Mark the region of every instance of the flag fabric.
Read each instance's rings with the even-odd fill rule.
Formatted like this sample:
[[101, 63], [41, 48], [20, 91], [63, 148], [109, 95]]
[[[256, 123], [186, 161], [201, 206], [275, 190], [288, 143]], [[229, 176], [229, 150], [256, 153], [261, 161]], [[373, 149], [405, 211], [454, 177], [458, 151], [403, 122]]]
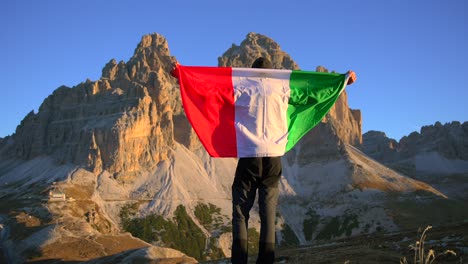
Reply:
[[188, 119], [206, 150], [213, 157], [256, 157], [281, 156], [290, 149], [309, 131], [318, 124], [334, 104], [345, 87], [349, 76], [345, 74], [313, 72], [305, 71], [247, 68], [187, 66], [177, 65], [173, 73], [179, 82], [183, 106]]

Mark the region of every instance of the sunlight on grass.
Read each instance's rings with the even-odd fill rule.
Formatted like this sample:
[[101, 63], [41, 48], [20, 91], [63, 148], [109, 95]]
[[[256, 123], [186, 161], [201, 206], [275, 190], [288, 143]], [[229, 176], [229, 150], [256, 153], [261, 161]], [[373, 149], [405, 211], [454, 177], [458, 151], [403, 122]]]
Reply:
[[[434, 262], [438, 257], [449, 254], [456, 256], [456, 253], [452, 250], [445, 250], [444, 252], [437, 254], [436, 253], [433, 249], [429, 249], [427, 252], [424, 247], [426, 238], [426, 232], [432, 228], [432, 226], [427, 226], [425, 230], [423, 231], [419, 240], [409, 246], [411, 250], [414, 250], [414, 253], [413, 264], [430, 264]], [[405, 256], [400, 259], [400, 264], [409, 264]]]

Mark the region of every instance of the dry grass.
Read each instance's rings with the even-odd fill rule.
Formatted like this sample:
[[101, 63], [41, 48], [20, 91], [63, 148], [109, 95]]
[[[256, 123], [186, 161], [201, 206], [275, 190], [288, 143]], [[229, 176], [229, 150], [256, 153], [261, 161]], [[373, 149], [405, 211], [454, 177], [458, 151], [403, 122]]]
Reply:
[[[450, 254], [456, 256], [456, 253], [452, 250], [446, 250], [442, 253], [436, 254], [435, 250], [431, 249], [426, 251], [425, 246], [425, 242], [427, 237], [426, 232], [432, 228], [432, 226], [427, 226], [421, 235], [419, 240], [415, 241], [415, 243], [410, 245], [410, 249], [414, 251], [413, 264], [432, 264], [438, 257]], [[400, 264], [409, 264], [405, 256], [400, 259]]]

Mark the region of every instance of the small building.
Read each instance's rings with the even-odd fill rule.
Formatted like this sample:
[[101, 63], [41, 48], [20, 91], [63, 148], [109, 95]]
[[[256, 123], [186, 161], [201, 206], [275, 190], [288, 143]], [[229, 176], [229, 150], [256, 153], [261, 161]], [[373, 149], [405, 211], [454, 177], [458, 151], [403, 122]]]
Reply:
[[49, 191], [49, 201], [64, 201], [66, 200], [66, 196], [64, 192], [61, 190], [57, 188], [53, 188], [53, 189]]

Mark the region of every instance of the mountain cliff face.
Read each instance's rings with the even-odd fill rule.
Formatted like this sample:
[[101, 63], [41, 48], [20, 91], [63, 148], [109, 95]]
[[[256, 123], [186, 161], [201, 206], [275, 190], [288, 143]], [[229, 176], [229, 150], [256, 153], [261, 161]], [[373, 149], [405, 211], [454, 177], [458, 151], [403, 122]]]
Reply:
[[[164, 197], [170, 197], [176, 201], [181, 199], [172, 194], [179, 189], [172, 184], [173, 169], [174, 151], [177, 147], [195, 150], [200, 147], [183, 113], [175, 80], [169, 74], [174, 58], [170, 56], [166, 39], [158, 34], [143, 36], [131, 59], [125, 63], [112, 60], [104, 66], [100, 80], [81, 83], [71, 88], [63, 86], [54, 91], [40, 106], [38, 113], [31, 112], [23, 120], [13, 135], [0, 141], [0, 169], [1, 195], [4, 202], [14, 204], [30, 204], [29, 208], [41, 208], [39, 212], [24, 209], [24, 214], [38, 218], [42, 224], [28, 231], [29, 239], [18, 239], [13, 235], [5, 243], [16, 249], [11, 251], [12, 260], [20, 263], [32, 248], [44, 257], [84, 260], [81, 256], [100, 257], [105, 252], [114, 254], [131, 248], [133, 244], [144, 248], [151, 245], [132, 237], [120, 238], [120, 228], [119, 209], [129, 201], [150, 200], [159, 192], [158, 209], [167, 214], [175, 210], [171, 202], [165, 203]], [[48, 198], [48, 190], [52, 188], [61, 190], [71, 201], [41, 204], [37, 202]], [[112, 236], [114, 240], [128, 247], [108, 249], [98, 252], [92, 249], [101, 244], [102, 236]], [[50, 245], [59, 240], [61, 244], [56, 251], [48, 255]], [[78, 242], [88, 246], [70, 253], [68, 249], [73, 249]], [[38, 230], [42, 226], [55, 226], [53, 232]], [[13, 227], [20, 224], [14, 217], [6, 222]], [[43, 242], [34, 241], [39, 231], [44, 233]], [[14, 209], [6, 207], [1, 213], [7, 214]], [[92, 234], [95, 238], [89, 239], [84, 234]], [[161, 175], [155, 175], [155, 171], [162, 171]], [[71, 210], [61, 210], [68, 206]], [[185, 256], [179, 252], [179, 257]]]
[[25, 117], [12, 137], [13, 145], [5, 154], [23, 159], [30, 159], [42, 155], [52, 156], [60, 163], [71, 163], [81, 165], [98, 174], [105, 170], [118, 179], [124, 181], [131, 180], [143, 171], [154, 169], [159, 162], [168, 159], [168, 149], [174, 147], [174, 143], [178, 140], [190, 148], [195, 135], [191, 133], [189, 125], [184, 119], [175, 81], [169, 74], [171, 63], [176, 60], [170, 56], [166, 39], [158, 34], [144, 36], [128, 63], [112, 60], [103, 67], [101, 80], [95, 81], [88, 80], [72, 88], [61, 86], [41, 104], [38, 114], [32, 112]]
[[[109, 248], [108, 240], [127, 241], [127, 249], [148, 246], [143, 240], [158, 246], [171, 246], [200, 260], [218, 258], [229, 255], [230, 240], [231, 186], [237, 159], [212, 159], [204, 151], [183, 112], [176, 80], [168, 75], [175, 58], [170, 55], [166, 39], [158, 34], [145, 35], [128, 62], [109, 61], [104, 67], [99, 81], [88, 80], [73, 87], [60, 87], [45, 99], [37, 113], [31, 112], [23, 120], [13, 135], [0, 140], [0, 197], [16, 207], [1, 206], [0, 219], [12, 210], [17, 210], [4, 220], [12, 229], [20, 227], [23, 214], [36, 218], [40, 221], [19, 236], [0, 236], [7, 248], [21, 248], [16, 254], [36, 256], [39, 249], [42, 258], [60, 258], [60, 253], [50, 253], [60, 241], [61, 251], [74, 248], [76, 244], [97, 245], [104, 250], [98, 252], [92, 251], [92, 246], [82, 248], [81, 254], [93, 258], [105, 256], [119, 258], [119, 252], [125, 248]], [[403, 210], [400, 206], [404, 197], [410, 200], [417, 194], [432, 199], [445, 199], [445, 195], [427, 184], [407, 177], [369, 158], [356, 148], [362, 145], [361, 127], [362, 119], [360, 110], [350, 110], [345, 90], [324, 120], [301, 140], [296, 147], [283, 157], [284, 172], [282, 180], [277, 229], [278, 243], [284, 245], [308, 244], [317, 241], [385, 230], [390, 231], [408, 227], [407, 223], [419, 217], [405, 211], [407, 221], [403, 223], [395, 217]], [[299, 69], [298, 65], [271, 38], [250, 32], [239, 46], [233, 45], [218, 60], [220, 66], [249, 67], [258, 56], [267, 57], [277, 69]], [[60, 190], [73, 200], [40, 203], [36, 201], [47, 198], [49, 190]], [[251, 237], [258, 236], [259, 218], [254, 207], [251, 222]], [[126, 230], [142, 240], [122, 235]], [[379, 153], [381, 143], [374, 143], [374, 152]], [[151, 247], [144, 252], [160, 252]], [[78, 257], [69, 260], [87, 260]], [[316, 70], [327, 71], [323, 66]], [[395, 198], [395, 192], [403, 196]], [[180, 253], [177, 258], [187, 257]]]

